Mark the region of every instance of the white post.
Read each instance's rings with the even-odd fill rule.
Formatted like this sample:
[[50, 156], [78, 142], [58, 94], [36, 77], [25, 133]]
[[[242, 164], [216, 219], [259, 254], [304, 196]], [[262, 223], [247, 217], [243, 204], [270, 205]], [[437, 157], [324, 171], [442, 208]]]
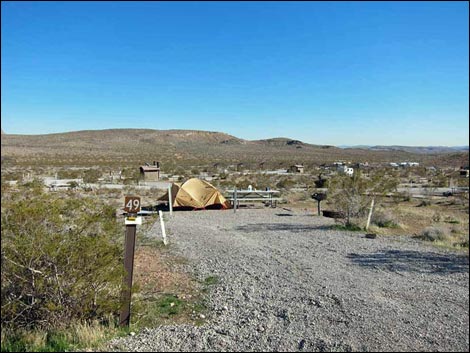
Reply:
[[168, 243], [166, 236], [165, 227], [164, 228], [163, 214], [161, 210], [159, 210], [159, 214], [162, 231], [162, 234], [164, 245], [167, 245]]
[[373, 210], [375, 198], [375, 196], [372, 200], [369, 212], [366, 226], [366, 230], [368, 230], [370, 223]]
[[172, 198], [172, 194], [171, 190], [172, 188], [172, 184], [170, 184], [170, 186], [168, 188], [169, 205], [170, 216], [172, 216], [173, 211]]
[[233, 205], [234, 209], [234, 213], [236, 213], [237, 203], [238, 202], [237, 199], [237, 190], [235, 187], [233, 196], [234, 202], [233, 200], [234, 204]]

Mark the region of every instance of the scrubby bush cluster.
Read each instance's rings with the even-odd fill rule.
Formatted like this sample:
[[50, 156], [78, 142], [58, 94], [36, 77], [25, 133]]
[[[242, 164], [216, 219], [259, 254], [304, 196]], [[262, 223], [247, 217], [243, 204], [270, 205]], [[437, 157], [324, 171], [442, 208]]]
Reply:
[[441, 228], [435, 227], [428, 227], [423, 230], [419, 237], [424, 240], [431, 241], [445, 241], [449, 239], [449, 236], [445, 230]]
[[373, 213], [372, 216], [371, 222], [379, 227], [384, 228], [396, 228], [399, 226], [398, 222], [396, 218], [390, 211], [384, 210], [380, 210]]
[[119, 306], [119, 290], [124, 270], [122, 264], [122, 245], [119, 240], [120, 231], [116, 222], [114, 209], [90, 198], [71, 198], [53, 194], [44, 194], [39, 185], [17, 190], [5, 190], [2, 186], [1, 223], [2, 242], [1, 247], [1, 320], [2, 329], [51, 329], [69, 325], [77, 321], [100, 320], [116, 312]]

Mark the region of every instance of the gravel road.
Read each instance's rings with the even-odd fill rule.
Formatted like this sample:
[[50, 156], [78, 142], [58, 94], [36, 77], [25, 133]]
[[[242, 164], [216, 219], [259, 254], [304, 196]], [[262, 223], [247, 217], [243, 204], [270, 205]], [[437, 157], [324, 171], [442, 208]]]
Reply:
[[217, 276], [219, 281], [210, 292], [208, 303], [210, 312], [205, 325], [198, 327], [189, 325], [167, 326], [146, 329], [134, 336], [113, 340], [109, 345], [115, 349], [135, 351], [469, 351], [469, 257], [437, 249], [422, 242], [405, 237], [379, 237], [375, 239], [364, 238], [364, 233], [331, 230], [332, 220], [298, 211], [278, 209], [238, 210], [235, 215], [232, 210], [218, 211], [176, 212], [167, 224], [174, 252], [189, 259], [188, 270], [201, 280], [210, 276]]

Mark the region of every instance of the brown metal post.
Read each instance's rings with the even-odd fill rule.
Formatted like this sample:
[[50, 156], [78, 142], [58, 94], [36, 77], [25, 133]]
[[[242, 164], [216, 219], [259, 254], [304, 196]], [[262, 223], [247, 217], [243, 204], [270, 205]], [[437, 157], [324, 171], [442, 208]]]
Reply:
[[133, 273], [134, 256], [136, 233], [136, 225], [126, 225], [126, 230], [124, 258], [124, 265], [126, 273], [124, 278], [121, 298], [122, 302], [120, 317], [120, 326], [129, 326], [130, 322], [131, 306], [131, 293]]

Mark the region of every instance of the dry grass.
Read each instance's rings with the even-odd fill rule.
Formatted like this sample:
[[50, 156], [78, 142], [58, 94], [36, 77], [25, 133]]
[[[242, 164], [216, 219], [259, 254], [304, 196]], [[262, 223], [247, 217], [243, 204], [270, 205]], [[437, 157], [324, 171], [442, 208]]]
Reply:
[[13, 334], [2, 329], [1, 339], [2, 343], [2, 351], [8, 351], [12, 352], [21, 351], [29, 352], [38, 351], [54, 351], [58, 352], [67, 351], [106, 351], [106, 344], [109, 339], [116, 336], [126, 334], [127, 330], [120, 329], [112, 324], [113, 320], [110, 320], [111, 325], [105, 326], [99, 322], [87, 323], [76, 323], [65, 329], [52, 332], [40, 331], [40, 330], [16, 332]]
[[181, 296], [187, 296], [194, 292], [194, 284], [192, 278], [184, 272], [178, 264], [182, 260], [169, 255], [165, 249], [148, 246], [143, 246], [136, 250], [134, 272], [135, 283], [140, 286], [143, 295], [168, 293], [172, 293]]
[[408, 202], [403, 202], [398, 204], [386, 203], [383, 205], [391, 215], [398, 223], [398, 227], [394, 228], [384, 228], [373, 226], [369, 229], [379, 234], [386, 235], [405, 235], [419, 237], [425, 235], [426, 230], [433, 229], [438, 229], [442, 236], [435, 239], [432, 243], [435, 245], [458, 249], [463, 248], [468, 250], [469, 218], [465, 205], [452, 204], [452, 202], [443, 202], [438, 199], [430, 200], [429, 206], [419, 207], [422, 202], [421, 200], [415, 200]]
[[136, 250], [134, 269], [134, 284], [139, 288], [139, 292], [133, 296], [133, 316], [131, 326], [136, 329], [164, 324], [185, 323], [202, 324], [199, 316], [205, 309], [204, 300], [207, 284], [201, 284], [184, 271], [186, 260], [171, 254], [161, 241], [146, 239]]

